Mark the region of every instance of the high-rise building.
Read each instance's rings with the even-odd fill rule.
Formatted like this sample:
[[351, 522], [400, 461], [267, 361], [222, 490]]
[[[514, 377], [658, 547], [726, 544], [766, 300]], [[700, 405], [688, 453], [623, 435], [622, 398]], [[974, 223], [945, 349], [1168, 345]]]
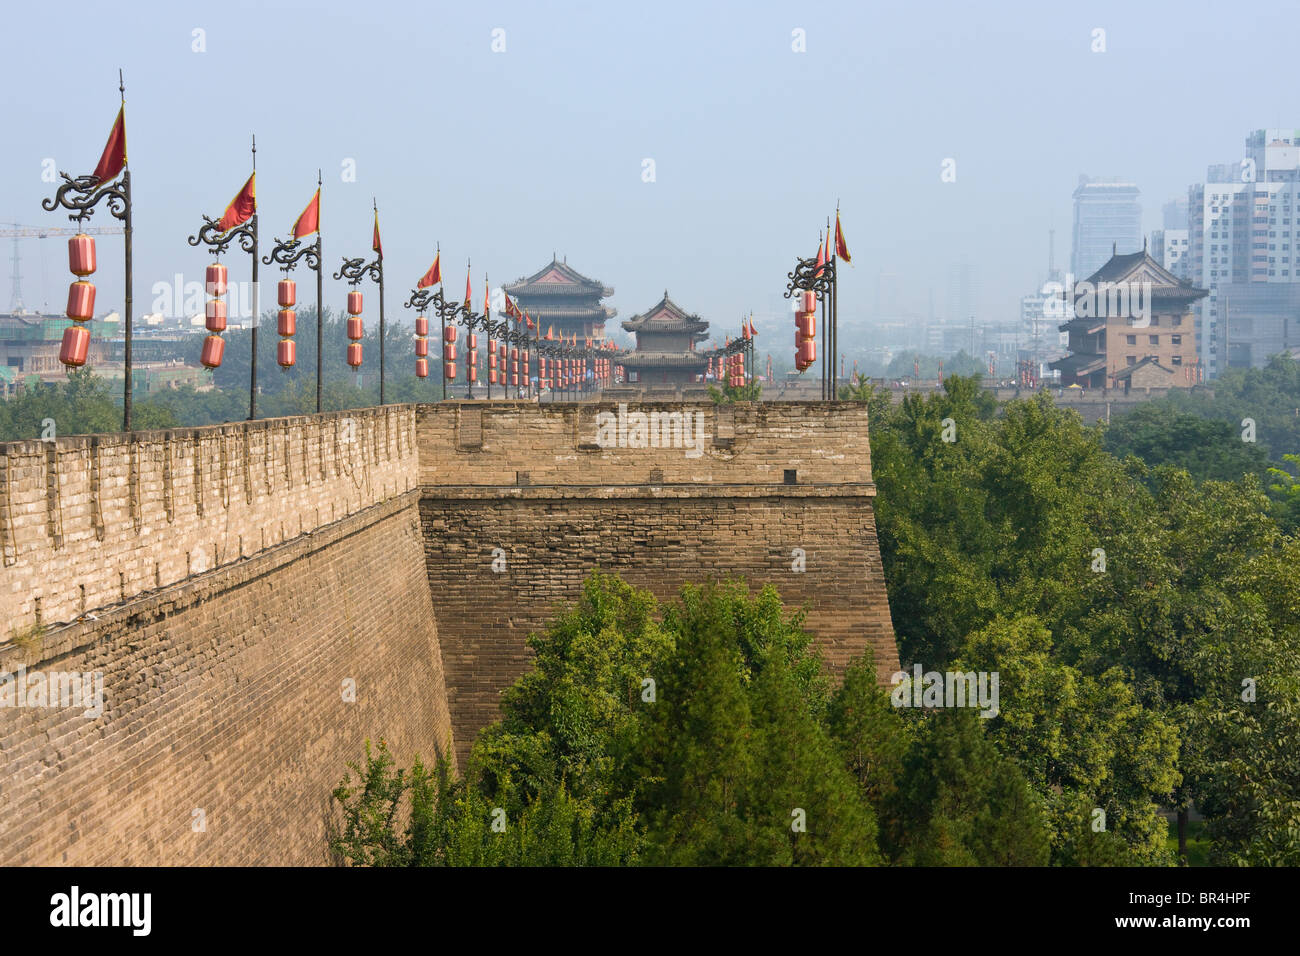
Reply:
[[976, 318], [979, 289], [978, 271], [975, 266], [967, 262], [951, 265], [948, 287], [948, 313], [946, 317], [948, 323], [959, 323], [966, 326]]
[[1143, 237], [1138, 187], [1134, 184], [1117, 180], [1094, 179], [1081, 175], [1074, 195], [1074, 216], [1071, 272], [1076, 276], [1090, 275], [1111, 259], [1111, 255], [1131, 253], [1143, 249]]
[[1188, 249], [1189, 232], [1186, 228], [1180, 229], [1166, 228], [1166, 229], [1152, 231], [1150, 255], [1173, 274], [1180, 277], [1184, 276], [1185, 261]]
[[[1285, 319], [1288, 328], [1294, 329], [1300, 317], [1289, 311], [1294, 300], [1291, 291], [1280, 287], [1300, 282], [1300, 130], [1260, 129], [1247, 136], [1245, 156], [1239, 163], [1215, 164], [1207, 169], [1206, 183], [1189, 186], [1189, 242], [1184, 275], [1210, 292], [1198, 307], [1199, 352], [1210, 376], [1216, 376], [1231, 364], [1264, 364], [1270, 345], [1289, 341], [1293, 334], [1274, 328]], [[1233, 286], [1230, 322], [1224, 322], [1225, 291]], [[1246, 292], [1242, 287], [1259, 285], [1265, 290]]]

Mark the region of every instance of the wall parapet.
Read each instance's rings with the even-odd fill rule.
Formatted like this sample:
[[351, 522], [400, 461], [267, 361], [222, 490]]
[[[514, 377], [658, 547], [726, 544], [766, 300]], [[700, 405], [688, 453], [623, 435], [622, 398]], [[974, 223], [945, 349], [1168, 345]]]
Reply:
[[0, 616], [9, 630], [0, 634], [0, 644], [29, 626], [67, 623], [96, 608], [114, 605], [263, 551], [417, 487], [419, 474], [415, 405], [390, 406], [193, 428], [0, 443]]
[[710, 402], [589, 402], [565, 404], [498, 402], [451, 402], [417, 406], [417, 431], [420, 447], [420, 483], [424, 486], [598, 486], [810, 485], [871, 484], [866, 403], [796, 402], [717, 404]]

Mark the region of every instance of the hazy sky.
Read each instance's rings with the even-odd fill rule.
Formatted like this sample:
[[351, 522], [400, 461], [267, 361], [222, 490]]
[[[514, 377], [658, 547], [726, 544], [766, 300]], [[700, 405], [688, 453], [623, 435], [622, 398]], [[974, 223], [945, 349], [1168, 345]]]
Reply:
[[[17, 4], [5, 8], [4, 149], [0, 150], [0, 220], [66, 226], [65, 215], [41, 211], [43, 159], [77, 175], [93, 169], [118, 107], [117, 68], [126, 71], [129, 155], [135, 190], [137, 313], [149, 310], [152, 284], [180, 272], [196, 281], [209, 256], [184, 244], [204, 213], [217, 216], [248, 175], [250, 132], [258, 139], [258, 198], [264, 241], [285, 234], [324, 174], [324, 250], [328, 266], [369, 250], [371, 196], [378, 196], [389, 280], [389, 317], [410, 321], [400, 304], [441, 243], [449, 289], [459, 298], [468, 256], [478, 291], [486, 269], [495, 285], [535, 271], [557, 252], [576, 268], [613, 286], [621, 320], [650, 307], [667, 288], [677, 303], [729, 331], [744, 310], [769, 311], [795, 255], [815, 252], [818, 230], [839, 199], [854, 264], [842, 272], [842, 317], [870, 313], [879, 272], [897, 274], [902, 305], [925, 315], [931, 289], [942, 314], [952, 264], [967, 261], [978, 269], [980, 318], [1009, 319], [1046, 269], [1048, 228], [1056, 228], [1058, 266], [1068, 265], [1072, 193], [1080, 173], [1131, 179], [1141, 188], [1146, 229], [1159, 228], [1161, 205], [1203, 177], [1206, 164], [1239, 160], [1250, 129], [1300, 125], [1294, 80], [1300, 17], [1294, 3], [1255, 3], [1242, 10], [1203, 2], [1007, 3], [335, 3], [130, 3], [122, 16], [99, 3]], [[28, 306], [61, 309], [69, 276], [62, 240], [24, 242], [24, 291]], [[121, 302], [121, 239], [100, 239], [99, 308]], [[3, 240], [0, 309], [9, 304], [9, 240]], [[346, 287], [327, 278], [326, 297], [340, 306]], [[941, 182], [941, 163], [956, 159], [957, 182]], [[1106, 53], [1090, 52], [1097, 27], [1106, 30]], [[233, 280], [248, 266], [243, 254], [229, 258]], [[806, 53], [792, 51], [795, 29], [806, 31]], [[346, 160], [355, 160], [356, 182], [340, 181]], [[643, 160], [654, 159], [655, 182], [643, 182]], [[504, 30], [505, 53], [491, 50], [497, 28]], [[203, 29], [206, 52], [193, 52], [195, 29]]]

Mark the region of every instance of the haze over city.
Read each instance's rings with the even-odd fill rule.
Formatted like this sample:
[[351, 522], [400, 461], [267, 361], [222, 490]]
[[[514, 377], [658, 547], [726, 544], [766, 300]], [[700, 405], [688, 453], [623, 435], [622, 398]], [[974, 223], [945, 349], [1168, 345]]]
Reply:
[[[1021, 297], [1042, 285], [1053, 228], [1057, 268], [1069, 268], [1072, 192], [1081, 174], [1122, 178], [1140, 188], [1144, 233], [1161, 226], [1161, 206], [1204, 179], [1206, 165], [1240, 160], [1250, 130], [1297, 124], [1289, 79], [1295, 44], [1291, 31], [1260, 28], [1286, 13], [1286, 3], [1258, 3], [1249, 18], [1221, 17], [1212, 3], [1096, 4], [1068, 9], [1010, 2], [993, 14], [959, 3], [867, 7], [763, 3], [714, 7], [674, 2], [618, 7], [587, 3], [381, 4], [359, 11], [337, 3], [223, 4], [219, 11], [148, 2], [115, 19], [91, 4], [25, 5], [6, 11], [10, 35], [57, 37], [66, 16], [96, 22], [65, 65], [35, 42], [12, 45], [5, 127], [25, 131], [0, 155], [0, 221], [66, 226], [65, 216], [42, 211], [44, 161], [76, 175], [88, 172], [117, 107], [117, 70], [123, 69], [135, 200], [137, 314], [150, 309], [154, 282], [197, 277], [209, 256], [184, 244], [205, 214], [217, 216], [247, 176], [249, 134], [257, 134], [258, 202], [264, 236], [284, 235], [324, 175], [322, 221], [326, 262], [367, 251], [372, 197], [377, 198], [393, 289], [415, 283], [441, 241], [447, 282], [458, 291], [469, 258], [478, 288], [486, 270], [494, 286], [534, 272], [554, 253], [617, 290], [610, 301], [623, 319], [650, 307], [665, 291], [724, 333], [748, 310], [771, 332], [792, 257], [814, 253], [818, 231], [839, 200], [854, 265], [842, 270], [841, 316], [847, 328], [877, 317], [878, 292], [903, 315], [949, 317], [952, 269], [967, 267], [975, 277], [971, 306], [980, 322], [1012, 321]], [[59, 310], [63, 293], [62, 248], [53, 240], [23, 242], [23, 282], [28, 308]], [[121, 303], [121, 274], [113, 268], [100, 275], [100, 309]], [[0, 303], [11, 299], [8, 268], [0, 272]], [[946, 159], [955, 160], [955, 182], [940, 178]]]

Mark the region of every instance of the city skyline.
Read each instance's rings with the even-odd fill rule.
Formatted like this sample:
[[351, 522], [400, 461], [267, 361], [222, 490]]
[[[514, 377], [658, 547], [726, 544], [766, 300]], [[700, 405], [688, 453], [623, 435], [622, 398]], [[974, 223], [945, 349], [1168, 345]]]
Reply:
[[[1139, 11], [1103, 2], [1082, 15], [1013, 5], [995, 20], [952, 4], [940, 16], [758, 5], [742, 19], [723, 11], [664, 4], [650, 24], [632, 24], [626, 14], [567, 5], [438, 11], [439, 37], [396, 33], [420, 8], [396, 4], [374, 24], [353, 25], [336, 5], [262, 11], [244, 3], [202, 15], [153, 5], [127, 28], [108, 24], [72, 70], [43, 77], [43, 98], [7, 97], [13, 146], [0, 159], [0, 219], [36, 226], [66, 225], [65, 217], [40, 210], [46, 161], [77, 175], [90, 169], [117, 108], [117, 67], [125, 70], [128, 134], [136, 194], [136, 316], [149, 310], [151, 287], [180, 273], [196, 279], [208, 256], [183, 244], [205, 214], [217, 215], [249, 173], [248, 137], [258, 135], [258, 198], [264, 236], [283, 235], [324, 173], [323, 218], [327, 262], [366, 250], [372, 197], [377, 197], [394, 287], [415, 283], [440, 242], [449, 281], [472, 259], [476, 286], [486, 271], [495, 287], [536, 271], [554, 252], [619, 289], [611, 305], [630, 315], [656, 302], [664, 287], [717, 325], [750, 310], [762, 316], [796, 255], [810, 255], [838, 198], [855, 263], [843, 273], [845, 317], [872, 317], [880, 274], [891, 276], [887, 297], [910, 315], [945, 309], [951, 270], [973, 269], [975, 309], [981, 322], [1015, 321], [1021, 297], [1043, 281], [1049, 229], [1057, 233], [1057, 264], [1068, 263], [1072, 192], [1080, 174], [1133, 181], [1143, 197], [1142, 235], [1160, 227], [1161, 207], [1204, 179], [1206, 166], [1235, 156], [1249, 130], [1286, 124], [1280, 71], [1286, 40], [1227, 25], [1213, 33], [1188, 28], [1176, 5]], [[1250, 55], [1262, 78], [1248, 104], [1183, 70], [1180, 97], [1161, 97], [1160, 125], [1119, 108], [1186, 58], [1210, 51], [1232, 62]], [[24, 290], [29, 309], [61, 304], [58, 252], [48, 240], [24, 243]], [[271, 66], [289, 47], [345, 54], [343, 67], [276, 76]], [[1057, 123], [1082, 103], [1115, 105], [1115, 115], [1096, 125]], [[48, 33], [55, 12], [20, 10], [10, 19], [28, 33]], [[215, 94], [211, 72], [234, 57], [268, 64], [264, 70], [223, 72]], [[101, 282], [101, 305], [120, 304], [120, 279], [108, 268]], [[35, 51], [19, 48], [10, 63], [15, 71], [38, 69]], [[50, 99], [85, 102], [75, 117], [37, 105]], [[650, 50], [663, 50], [663, 68], [641, 69]], [[1051, 85], [1024, 82], [1064, 63]], [[0, 303], [10, 301], [9, 269], [0, 271]], [[247, 16], [262, 27], [251, 33], [235, 28]], [[329, 305], [337, 307], [344, 289], [330, 286]], [[808, 110], [811, 96], [825, 97], [828, 107]], [[1024, 29], [1012, 35], [1003, 26], [1010, 16]]]

